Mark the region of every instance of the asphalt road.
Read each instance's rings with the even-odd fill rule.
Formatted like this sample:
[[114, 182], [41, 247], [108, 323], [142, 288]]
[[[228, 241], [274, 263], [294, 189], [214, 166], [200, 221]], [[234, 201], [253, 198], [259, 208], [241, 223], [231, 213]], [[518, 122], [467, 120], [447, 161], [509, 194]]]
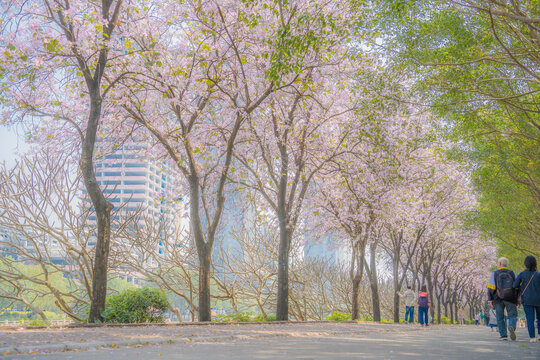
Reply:
[[280, 337], [260, 339], [237, 340], [233, 342], [155, 345], [108, 349], [100, 349], [77, 352], [72, 351], [48, 354], [37, 354], [6, 356], [5, 359], [33, 359], [44, 360], [49, 359], [100, 360], [104, 359], [129, 360], [177, 359], [182, 360], [195, 359], [199, 360], [212, 359], [296, 359], [300, 360], [317, 359], [487, 359], [540, 359], [540, 342], [530, 343], [525, 329], [517, 329], [518, 341], [498, 342], [498, 334], [489, 332], [488, 328], [481, 326], [452, 327], [430, 328], [420, 331], [399, 330], [394, 333], [380, 333], [340, 336], [314, 336]]

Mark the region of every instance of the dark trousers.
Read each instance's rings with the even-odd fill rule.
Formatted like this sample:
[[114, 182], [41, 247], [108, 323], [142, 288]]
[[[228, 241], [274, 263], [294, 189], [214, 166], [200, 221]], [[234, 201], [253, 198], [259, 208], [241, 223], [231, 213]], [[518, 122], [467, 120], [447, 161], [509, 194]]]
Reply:
[[419, 321], [421, 325], [426, 324], [426, 326], [429, 322], [428, 321], [428, 317], [429, 307], [425, 307], [419, 306]]
[[506, 301], [502, 300], [494, 304], [497, 318], [497, 323], [499, 331], [501, 337], [507, 337], [507, 326], [505, 316], [505, 308], [508, 315], [508, 325], [513, 327], [515, 330], [517, 319], [517, 308], [516, 304]]
[[530, 338], [534, 338], [535, 336], [535, 327], [534, 329], [535, 321], [535, 312], [536, 314], [536, 322], [538, 330], [538, 334], [540, 335], [540, 306], [533, 306], [523, 305], [523, 308], [526, 316], [527, 322], [527, 326]]
[[412, 323], [414, 318], [414, 306], [406, 306], [405, 315], [405, 322], [407, 322]]

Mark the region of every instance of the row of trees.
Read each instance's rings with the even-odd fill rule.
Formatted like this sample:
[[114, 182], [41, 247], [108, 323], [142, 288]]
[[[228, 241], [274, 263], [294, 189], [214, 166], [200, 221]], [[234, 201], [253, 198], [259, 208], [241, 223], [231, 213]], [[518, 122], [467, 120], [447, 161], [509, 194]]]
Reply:
[[[463, 225], [462, 214], [475, 208], [475, 198], [466, 181], [466, 170], [445, 156], [450, 146], [439, 139], [431, 113], [410, 108], [398, 100], [409, 81], [382, 67], [382, 63], [365, 51], [362, 33], [368, 26], [357, 19], [365, 9], [345, 1], [172, 1], [148, 2], [104, 0], [100, 2], [72, 1], [13, 1], [3, 5], [1, 70], [0, 89], [5, 123], [25, 122], [31, 141], [51, 155], [23, 161], [14, 169], [3, 169], [0, 199], [4, 225], [23, 234], [24, 241], [34, 242], [33, 251], [22, 245], [2, 260], [9, 268], [0, 274], [17, 286], [29, 281], [43, 281], [42, 286], [56, 296], [59, 309], [78, 321], [82, 318], [77, 308], [89, 303], [89, 322], [99, 321], [105, 302], [108, 270], [137, 272], [153, 283], [183, 298], [200, 321], [209, 321], [212, 298], [227, 299], [235, 310], [250, 297], [263, 315], [275, 309], [277, 320], [317, 317], [332, 309], [349, 309], [359, 319], [364, 273], [369, 279], [374, 319], [380, 319], [380, 273], [392, 277], [394, 291], [407, 282], [428, 285], [440, 311], [453, 308], [464, 298], [478, 302], [487, 263], [493, 258], [492, 248], [484, 242], [482, 234]], [[148, 220], [139, 228], [141, 214], [115, 209], [96, 179], [94, 161], [124, 142], [142, 139], [154, 145], [143, 156], [169, 161], [178, 169], [179, 181], [177, 195], [184, 198], [189, 209], [190, 228], [188, 236], [173, 225]], [[345, 238], [351, 255], [344, 275], [342, 266], [307, 261], [291, 261], [291, 255], [313, 231], [334, 236], [339, 246]], [[236, 256], [224, 248], [219, 264], [213, 264], [214, 243], [221, 234], [226, 213], [247, 213], [245, 221], [238, 222], [240, 251]], [[68, 259], [67, 266], [56, 266], [41, 244], [54, 238]], [[61, 292], [47, 278], [49, 272], [62, 272], [76, 283], [76, 292]], [[8, 264], [29, 261], [41, 267], [40, 277], [28, 277]], [[81, 180], [92, 204], [76, 204], [75, 193]], [[165, 239], [169, 250], [156, 255], [155, 242]], [[77, 162], [80, 176], [74, 176], [65, 165]], [[95, 230], [86, 219], [92, 211], [98, 217]], [[399, 298], [394, 294], [393, 317], [399, 317]], [[234, 193], [240, 204], [228, 207], [227, 196]], [[345, 297], [336, 289], [351, 286]], [[159, 267], [148, 267], [150, 257]]]
[[540, 222], [538, 185], [540, 181], [539, 110], [540, 61], [539, 52], [540, 36], [538, 3], [531, 1], [467, 0], [414, 2], [397, 0], [379, 2], [380, 17], [375, 25], [383, 35], [378, 48], [389, 58], [389, 63], [414, 77], [416, 87], [423, 96], [417, 102], [431, 107], [433, 112], [445, 120], [446, 132], [455, 143], [454, 156], [472, 165], [471, 179], [479, 195], [480, 209], [470, 220], [496, 240], [501, 253], [520, 265], [524, 254], [540, 255], [540, 232], [538, 226]]

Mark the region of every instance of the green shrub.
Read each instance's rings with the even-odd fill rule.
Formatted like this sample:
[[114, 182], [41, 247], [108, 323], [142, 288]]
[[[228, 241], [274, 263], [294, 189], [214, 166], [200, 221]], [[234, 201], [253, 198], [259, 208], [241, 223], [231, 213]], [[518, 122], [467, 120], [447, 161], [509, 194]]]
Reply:
[[338, 322], [342, 321], [351, 320], [352, 316], [350, 313], [346, 313], [334, 311], [332, 314], [324, 318], [324, 320], [338, 321]]
[[[33, 326], [38, 326], [48, 325], [52, 324], [48, 321], [46, 322], [41, 319], [35, 319], [33, 320], [28, 322], [26, 325]], [[24, 325], [24, 322], [21, 323]]]
[[249, 322], [253, 321], [262, 322], [275, 321], [276, 319], [275, 315], [267, 315], [266, 319], [261, 315], [254, 316], [249, 313], [241, 312], [236, 314], [222, 315], [217, 315], [212, 318], [212, 321], [217, 322]]
[[[441, 324], [451, 324], [451, 320], [447, 317], [443, 315], [442, 317], [441, 315]], [[438, 323], [438, 320], [436, 316], [434, 319], [434, 323]]]
[[264, 318], [262, 314], [260, 314], [258, 315], [253, 317], [252, 320], [252, 321], [263, 322], [274, 321], [276, 320], [276, 316], [272, 314], [266, 316], [268, 317]]
[[129, 289], [107, 298], [105, 310], [102, 314], [105, 322], [110, 323], [155, 323], [164, 321], [163, 312], [168, 308], [169, 303], [164, 293], [159, 290], [145, 287], [138, 289]]
[[238, 313], [226, 315], [217, 315], [213, 317], [213, 321], [220, 322], [246, 322], [253, 321], [251, 318], [251, 314], [243, 312]]

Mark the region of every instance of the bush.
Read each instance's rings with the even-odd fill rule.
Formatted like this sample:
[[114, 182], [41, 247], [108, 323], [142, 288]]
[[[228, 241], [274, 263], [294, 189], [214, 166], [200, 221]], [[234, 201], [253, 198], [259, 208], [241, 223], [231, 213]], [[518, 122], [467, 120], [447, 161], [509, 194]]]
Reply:
[[338, 321], [338, 322], [342, 321], [351, 320], [352, 316], [350, 313], [346, 313], [334, 311], [332, 314], [324, 318], [324, 320]]
[[[449, 318], [443, 315], [442, 317], [441, 315], [441, 324], [451, 324], [451, 322]], [[438, 323], [438, 320], [436, 316], [434, 319], [434, 323]]]
[[217, 322], [249, 322], [253, 321], [262, 322], [275, 321], [276, 319], [275, 315], [268, 315], [265, 319], [262, 315], [258, 315], [254, 316], [249, 313], [243, 312], [238, 313], [226, 315], [217, 315], [212, 318], [212, 321]]
[[251, 314], [243, 312], [238, 313], [226, 315], [217, 315], [213, 317], [213, 321], [220, 322], [246, 322], [253, 321], [251, 318]]
[[167, 310], [169, 303], [165, 295], [161, 290], [145, 288], [138, 289], [129, 289], [107, 298], [105, 310], [102, 314], [105, 322], [110, 323], [151, 323], [164, 322], [163, 312]]
[[266, 316], [268, 317], [264, 318], [262, 314], [260, 314], [252, 318], [252, 321], [263, 322], [275, 321], [276, 320], [276, 316], [272, 314]]

